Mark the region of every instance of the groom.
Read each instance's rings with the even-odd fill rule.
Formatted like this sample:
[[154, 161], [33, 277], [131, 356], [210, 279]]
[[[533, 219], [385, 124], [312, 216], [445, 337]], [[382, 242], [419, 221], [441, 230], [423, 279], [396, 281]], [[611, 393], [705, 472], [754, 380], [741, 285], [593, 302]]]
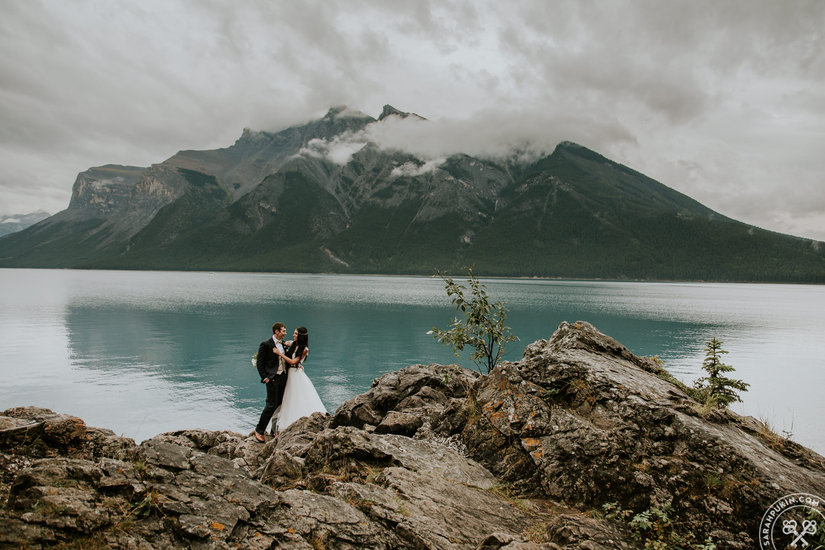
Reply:
[[257, 367], [262, 383], [265, 383], [267, 392], [266, 403], [254, 432], [255, 439], [261, 443], [265, 442], [264, 432], [273, 414], [282, 403], [284, 390], [287, 379], [287, 373], [283, 366], [283, 362], [279, 360], [279, 356], [274, 352], [275, 348], [284, 353], [282, 341], [287, 332], [286, 327], [282, 322], [276, 322], [272, 327], [273, 337], [260, 343], [257, 358]]

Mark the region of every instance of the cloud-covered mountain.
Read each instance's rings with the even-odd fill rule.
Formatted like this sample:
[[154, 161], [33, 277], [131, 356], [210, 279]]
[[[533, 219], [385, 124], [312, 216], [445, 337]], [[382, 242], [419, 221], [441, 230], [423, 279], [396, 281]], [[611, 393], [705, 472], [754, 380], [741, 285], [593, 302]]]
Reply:
[[565, 141], [552, 148], [540, 142], [508, 143], [506, 123], [498, 147], [472, 133], [442, 133], [438, 124], [387, 105], [378, 119], [340, 105], [320, 119], [276, 132], [246, 130], [231, 147], [208, 151], [182, 151], [163, 162], [145, 168], [107, 165], [78, 174], [69, 208], [19, 233], [0, 239], [0, 266], [168, 269], [198, 269], [429, 274], [473, 265], [480, 274], [596, 278], [791, 281], [825, 282], [825, 251], [819, 242], [769, 232], [722, 216], [679, 192], [579, 145]]
[[35, 212], [23, 214], [4, 216], [0, 216], [0, 236], [16, 232], [26, 228], [50, 216], [50, 214], [42, 209]]

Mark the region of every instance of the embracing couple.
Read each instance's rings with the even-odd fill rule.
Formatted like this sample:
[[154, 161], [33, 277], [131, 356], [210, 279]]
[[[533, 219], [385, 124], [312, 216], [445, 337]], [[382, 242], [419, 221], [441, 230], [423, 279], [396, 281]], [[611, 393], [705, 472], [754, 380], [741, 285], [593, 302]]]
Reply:
[[287, 332], [285, 324], [277, 321], [272, 327], [273, 336], [260, 344], [257, 356], [256, 366], [262, 383], [266, 384], [266, 403], [254, 432], [255, 439], [261, 443], [265, 442], [266, 429], [273, 415], [278, 412], [277, 420], [273, 425], [270, 433], [273, 437], [299, 418], [310, 415], [314, 412], [327, 412], [312, 383], [305, 373], [302, 364], [308, 354], [308, 330], [302, 326], [294, 330], [292, 341], [283, 342]]

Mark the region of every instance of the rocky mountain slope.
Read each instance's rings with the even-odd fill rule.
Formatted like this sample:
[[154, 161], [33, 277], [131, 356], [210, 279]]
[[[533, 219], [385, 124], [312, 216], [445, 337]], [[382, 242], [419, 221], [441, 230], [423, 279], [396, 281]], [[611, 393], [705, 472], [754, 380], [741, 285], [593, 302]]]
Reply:
[[240, 270], [427, 274], [474, 265], [481, 274], [577, 277], [825, 282], [825, 248], [822, 243], [773, 233], [729, 219], [664, 185], [581, 146], [565, 141], [544, 159], [478, 158], [460, 154], [437, 160], [419, 158], [405, 151], [384, 148], [369, 139], [371, 129], [408, 119], [427, 125], [423, 118], [386, 106], [378, 119], [342, 106], [331, 109], [323, 118], [275, 133], [246, 130], [231, 147], [210, 151], [182, 151], [163, 162], [147, 168], [108, 165], [79, 174], [68, 209], [20, 233], [0, 239], [0, 267], [43, 267]]
[[138, 445], [107, 430], [87, 427], [80, 419], [32, 407], [6, 410], [0, 417], [0, 463], [2, 467], [0, 538], [1, 547], [166, 548], [447, 548], [506, 549], [755, 548], [762, 515], [776, 499], [791, 493], [825, 494], [825, 458], [769, 432], [756, 421], [724, 411], [706, 412], [677, 386], [653, 360], [637, 356], [587, 323], [562, 324], [550, 339], [530, 344], [520, 361], [504, 363], [485, 376], [456, 366], [416, 365], [380, 377], [367, 392], [342, 405], [335, 414], [304, 418], [263, 446], [247, 434], [193, 430], [161, 434]]

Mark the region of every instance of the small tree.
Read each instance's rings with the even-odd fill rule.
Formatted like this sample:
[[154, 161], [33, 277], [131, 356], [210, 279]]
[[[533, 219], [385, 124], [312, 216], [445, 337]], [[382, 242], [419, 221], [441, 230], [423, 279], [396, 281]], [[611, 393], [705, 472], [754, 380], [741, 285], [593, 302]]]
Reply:
[[694, 386], [706, 404], [722, 409], [728, 407], [730, 403], [741, 400], [737, 391], [747, 391], [749, 384], [741, 380], [728, 378], [722, 374], [734, 371], [734, 367], [723, 363], [720, 356], [729, 353], [722, 348], [722, 342], [714, 338], [706, 343], [705, 350], [706, 354], [702, 368], [707, 372], [708, 376], [700, 378], [695, 382]]
[[490, 304], [485, 287], [474, 275], [471, 268], [467, 268], [470, 298], [465, 297], [468, 288], [441, 274], [437, 273], [444, 283], [447, 294], [457, 311], [463, 313], [464, 319], [455, 316], [448, 330], [440, 330], [434, 327], [428, 334], [432, 334], [437, 341], [450, 347], [457, 358], [467, 345], [475, 349], [470, 355], [480, 372], [483, 364], [489, 372], [497, 365], [504, 353], [506, 344], [517, 339], [504, 324], [507, 317], [507, 310], [501, 301]]

